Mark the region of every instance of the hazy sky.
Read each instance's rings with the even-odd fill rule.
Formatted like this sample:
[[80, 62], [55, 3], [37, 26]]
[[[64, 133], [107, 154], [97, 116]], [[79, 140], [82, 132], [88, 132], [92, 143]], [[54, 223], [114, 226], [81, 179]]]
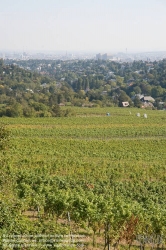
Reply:
[[56, 51], [61, 50], [67, 51], [78, 50], [102, 52], [125, 51], [127, 47], [128, 52], [139, 51], [159, 51], [166, 50], [166, 34], [165, 30], [166, 20], [166, 0], [0, 0], [0, 50], [4, 49], [9, 50], [52, 50]]

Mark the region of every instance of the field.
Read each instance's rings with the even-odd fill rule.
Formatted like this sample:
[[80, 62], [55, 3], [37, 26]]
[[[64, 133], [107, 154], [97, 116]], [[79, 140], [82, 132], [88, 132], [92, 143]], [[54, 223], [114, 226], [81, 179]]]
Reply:
[[[0, 198], [0, 233], [7, 235], [13, 234], [20, 235], [24, 234], [67, 235], [85, 235], [83, 242], [79, 243], [80, 249], [104, 249], [108, 249], [108, 243], [116, 248], [128, 245], [146, 245], [147, 241], [142, 240], [142, 244], [134, 239], [141, 234], [142, 238], [163, 236], [163, 242], [153, 242], [154, 246], [163, 247], [166, 232], [166, 111], [132, 109], [124, 108], [73, 108], [77, 117], [49, 118], [1, 118], [1, 123], [6, 124], [6, 128], [10, 131], [10, 140], [9, 147], [1, 153], [0, 184], [1, 189]], [[66, 249], [78, 249], [78, 245], [74, 244], [64, 248]], [[53, 245], [51, 249], [62, 249]], [[25, 249], [36, 249], [31, 246]], [[111, 116], [105, 116], [108, 111]], [[46, 246], [40, 249], [50, 249]], [[140, 113], [140, 117], [137, 117], [136, 113]], [[147, 114], [147, 119], [142, 115]]]

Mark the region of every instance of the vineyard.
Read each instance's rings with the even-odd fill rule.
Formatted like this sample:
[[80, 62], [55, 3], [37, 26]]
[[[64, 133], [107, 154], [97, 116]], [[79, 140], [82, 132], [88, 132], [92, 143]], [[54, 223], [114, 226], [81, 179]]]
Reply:
[[[76, 117], [24, 118], [1, 118], [1, 124], [5, 124], [6, 129], [10, 135], [9, 142], [4, 149], [1, 149], [0, 170], [0, 232], [1, 238], [0, 249], [25, 249], [29, 250], [38, 249], [110, 249], [122, 249], [144, 247], [148, 249], [155, 247], [160, 248], [166, 247], [166, 124], [166, 111], [132, 109], [114, 108], [73, 108]], [[32, 246], [5, 246], [2, 235], [51, 235], [70, 236], [70, 244], [76, 235], [82, 237], [82, 241], [64, 246], [58, 246], [48, 239], [52, 243], [51, 247], [37, 241], [37, 248]], [[159, 241], [148, 242], [146, 237], [153, 237]], [[140, 118], [135, 114], [140, 113]], [[148, 115], [144, 119], [144, 113]], [[105, 115], [110, 112], [110, 116]], [[137, 238], [141, 237], [140, 242]]]

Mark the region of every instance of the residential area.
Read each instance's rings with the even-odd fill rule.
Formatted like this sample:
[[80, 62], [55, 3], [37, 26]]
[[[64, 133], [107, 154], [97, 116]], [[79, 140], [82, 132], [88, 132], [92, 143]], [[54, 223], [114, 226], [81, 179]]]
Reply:
[[[0, 94], [1, 115], [5, 115], [7, 107], [10, 109], [11, 103], [15, 103], [23, 110], [31, 109], [31, 113], [38, 112], [38, 116], [51, 116], [53, 105], [68, 106], [91, 107], [111, 107], [115, 106], [124, 107], [136, 107], [148, 109], [166, 109], [166, 60], [149, 62], [150, 61], [119, 62], [98, 59], [96, 60], [42, 60], [1, 60], [0, 71]], [[20, 112], [24, 115], [24, 110]]]

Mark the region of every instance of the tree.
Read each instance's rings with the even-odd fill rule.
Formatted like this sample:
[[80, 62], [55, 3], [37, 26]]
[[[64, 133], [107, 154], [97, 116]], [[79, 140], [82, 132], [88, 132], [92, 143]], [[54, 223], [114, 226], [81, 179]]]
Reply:
[[54, 106], [53, 104], [52, 111], [52, 115], [56, 117], [60, 117], [61, 115], [61, 111], [59, 105], [55, 104]]
[[152, 97], [154, 97], [154, 98], [162, 96], [164, 92], [164, 89], [160, 86], [155, 87], [157, 86], [153, 87], [151, 91]]
[[135, 93], [136, 94], [141, 94], [141, 88], [138, 86], [137, 86], [133, 88], [133, 90]]
[[140, 108], [142, 105], [142, 103], [138, 97], [137, 96], [134, 100], [134, 106]]
[[35, 111], [33, 107], [27, 105], [23, 107], [23, 115], [26, 117], [34, 117], [35, 115]]
[[123, 77], [117, 76], [116, 79], [117, 86], [122, 86], [124, 82], [124, 78]]
[[19, 117], [23, 115], [23, 112], [22, 105], [16, 102], [16, 103], [10, 106], [7, 106], [6, 109], [6, 116], [13, 117]]
[[142, 82], [140, 85], [141, 90], [143, 94], [147, 95], [151, 95], [151, 87], [148, 83], [147, 85], [146, 82]]
[[123, 91], [120, 91], [120, 94], [118, 98], [119, 102], [119, 104], [121, 107], [122, 105], [123, 107], [122, 102], [128, 102], [126, 101], [130, 102], [129, 101], [131, 102], [131, 100], [129, 96]]
[[82, 78], [78, 78], [77, 89], [78, 91], [82, 89], [82, 85], [83, 81]]
[[88, 90], [89, 88], [89, 81], [86, 77], [85, 82], [85, 90]]

